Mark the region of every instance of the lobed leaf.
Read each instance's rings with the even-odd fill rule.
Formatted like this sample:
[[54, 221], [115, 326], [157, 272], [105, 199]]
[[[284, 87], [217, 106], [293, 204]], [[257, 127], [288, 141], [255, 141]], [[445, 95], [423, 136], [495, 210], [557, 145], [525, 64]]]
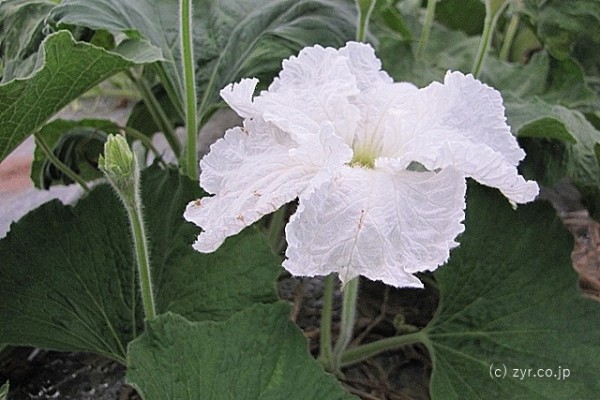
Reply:
[[148, 51], [147, 45], [137, 44], [134, 52], [128, 44], [127, 59], [123, 56], [83, 42], [76, 42], [68, 31], [60, 31], [47, 37], [38, 52], [36, 62], [37, 69], [25, 78], [15, 79], [0, 86], [0, 162], [26, 138], [38, 129], [52, 116], [70, 102], [100, 82], [118, 72], [140, 63], [155, 62], [159, 55], [156, 51]]
[[[0, 242], [0, 343], [32, 346], [58, 350], [95, 352], [124, 362], [127, 344], [139, 334], [143, 325], [140, 298], [137, 288], [136, 270], [127, 219], [123, 207], [108, 185], [101, 185], [74, 207], [63, 206], [57, 201], [49, 203], [32, 212], [11, 227], [11, 231]], [[269, 303], [276, 300], [275, 281], [279, 271], [279, 261], [271, 252], [259, 232], [248, 229], [225, 243], [217, 252], [206, 255], [194, 251], [191, 246], [197, 233], [192, 225], [184, 221], [182, 215], [188, 200], [202, 195], [196, 184], [172, 170], [165, 171], [153, 166], [143, 174], [142, 189], [158, 313], [170, 311], [179, 313], [191, 320], [224, 320], [234, 313], [256, 303]]]
[[289, 319], [290, 306], [283, 303], [257, 305], [242, 311], [219, 323], [209, 322], [192, 323], [180, 316], [171, 313], [164, 315], [149, 323], [147, 331], [129, 345], [127, 381], [135, 387], [145, 400], [194, 400], [198, 399], [275, 400], [283, 399], [294, 400], [317, 399], [338, 400], [355, 398], [343, 390], [339, 382], [331, 375], [325, 374], [321, 366], [308, 352], [306, 339], [298, 328]]
[[[480, 399], [501, 398], [522, 399], [595, 398], [600, 388], [596, 370], [589, 367], [600, 350], [600, 304], [582, 297], [576, 286], [577, 276], [571, 265], [572, 237], [564, 228], [552, 209], [546, 203], [521, 206], [515, 212], [496, 191], [472, 184], [467, 195], [466, 231], [460, 239], [461, 245], [454, 250], [448, 265], [434, 272], [440, 286], [440, 305], [427, 331], [434, 368], [431, 380], [431, 399]], [[514, 368], [527, 371], [528, 376], [514, 378]], [[506, 376], [497, 376], [496, 368], [500, 368], [503, 375], [506, 367]]]

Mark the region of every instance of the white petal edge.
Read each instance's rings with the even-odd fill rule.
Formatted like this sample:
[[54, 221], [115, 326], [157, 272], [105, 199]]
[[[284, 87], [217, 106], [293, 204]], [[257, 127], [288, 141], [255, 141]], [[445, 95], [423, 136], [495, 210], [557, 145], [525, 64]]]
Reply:
[[259, 81], [255, 78], [243, 79], [238, 83], [233, 83], [228, 85], [220, 91], [220, 95], [235, 112], [242, 118], [251, 118], [256, 116], [258, 112], [253, 103], [253, 96], [257, 85]]
[[381, 84], [389, 84], [394, 83], [392, 79], [386, 72], [381, 70], [381, 61], [376, 57], [374, 49], [368, 44], [350, 41], [344, 47], [339, 50], [339, 54], [347, 59], [347, 65], [349, 66], [351, 73], [355, 76], [359, 90], [364, 91], [371, 87]]
[[358, 110], [350, 102], [349, 98], [359, 93], [355, 78], [350, 71], [345, 58], [336, 49], [317, 46], [304, 48], [298, 55], [284, 61], [282, 71], [269, 87], [268, 91], [264, 91], [254, 99], [254, 104], [262, 117], [293, 136], [297, 141], [312, 140], [323, 124], [333, 123], [337, 134], [341, 137], [352, 134], [360, 117]]
[[327, 275], [332, 272], [337, 272], [343, 285], [354, 277], [361, 275], [373, 280], [379, 280], [396, 287], [423, 287], [422, 283], [412, 274], [419, 271], [432, 270], [447, 261], [451, 247], [458, 246], [454, 238], [464, 230], [462, 223], [464, 216], [466, 183], [463, 174], [450, 168], [439, 172], [415, 172], [398, 169], [393, 161], [379, 159], [376, 169], [344, 167], [338, 176], [319, 190], [301, 195], [298, 209], [286, 227], [288, 246], [283, 267], [296, 276]]
[[451, 167], [464, 172], [465, 176], [470, 177], [485, 185], [499, 189], [512, 204], [523, 204], [534, 200], [539, 192], [539, 187], [535, 181], [526, 181], [518, 172], [517, 168], [505, 159], [502, 154], [493, 150], [486, 145], [472, 142], [457, 135], [454, 139], [443, 139], [435, 135], [424, 135], [421, 139], [412, 144], [410, 149], [403, 158], [405, 164], [409, 161], [416, 161], [424, 165], [427, 169], [432, 170]]
[[301, 145], [296, 144], [268, 123], [259, 119], [245, 121], [245, 127], [232, 129], [211, 147], [211, 152], [201, 160], [202, 171], [200, 181], [202, 187], [214, 196], [200, 199], [189, 203], [184, 214], [185, 219], [199, 226], [203, 229], [193, 246], [197, 250], [203, 252], [211, 252], [216, 250], [226, 238], [238, 233], [244, 228], [296, 198], [304, 191], [327, 181], [335, 170], [349, 161], [352, 156], [351, 150], [334, 134], [332, 126], [325, 126], [315, 142]]
[[498, 188], [512, 203], [525, 203], [533, 200], [539, 192], [539, 187], [535, 182], [526, 180], [518, 174], [516, 166], [526, 153], [519, 147], [515, 137], [511, 134], [505, 118], [500, 93], [470, 76], [455, 72], [446, 74], [445, 84], [434, 83], [414, 93], [410, 100], [393, 112], [392, 125], [397, 127], [397, 132], [392, 146], [388, 146], [387, 155], [395, 155], [406, 164], [416, 160], [430, 170], [449, 167], [455, 168], [485, 185]]

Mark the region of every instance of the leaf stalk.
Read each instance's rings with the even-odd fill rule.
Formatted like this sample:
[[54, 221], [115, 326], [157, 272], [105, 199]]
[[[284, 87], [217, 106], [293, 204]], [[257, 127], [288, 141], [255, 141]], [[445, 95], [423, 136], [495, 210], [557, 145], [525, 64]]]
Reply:
[[197, 115], [196, 84], [193, 51], [192, 20], [192, 0], [180, 0], [180, 43], [181, 47], [184, 76], [185, 96], [186, 139], [184, 171], [192, 179], [197, 179], [199, 167], [198, 165], [197, 146], [198, 124]]
[[332, 346], [331, 331], [332, 319], [333, 299], [334, 293], [335, 275], [332, 273], [325, 278], [325, 286], [323, 296], [323, 307], [321, 316], [320, 337], [320, 352], [319, 359], [326, 371], [333, 371], [332, 356]]
[[427, 341], [426, 333], [424, 331], [421, 331], [408, 334], [381, 339], [373, 342], [348, 349], [342, 354], [341, 359], [340, 366], [343, 367], [351, 365], [367, 359], [383, 352], [397, 349], [404, 346], [417, 343], [426, 343]]
[[502, 46], [500, 51], [499, 58], [502, 61], [508, 61], [513, 42], [519, 27], [520, 21], [520, 16], [516, 11], [512, 16], [508, 26]]
[[430, 34], [432, 27], [433, 22], [435, 15], [435, 11], [438, 0], [428, 0], [427, 4], [425, 20], [419, 41], [417, 49], [417, 54], [416, 56], [417, 60], [422, 60], [424, 57], [426, 46], [429, 39]]
[[486, 16], [484, 22], [484, 27], [477, 54], [474, 61], [471, 71], [475, 78], [478, 78], [485, 58], [490, 47], [493, 33], [500, 17], [508, 5], [510, 1], [505, 1], [499, 6], [497, 10], [492, 10], [491, 0], [485, 0]]
[[359, 277], [356, 277], [347, 282], [343, 290], [342, 311], [339, 336], [333, 348], [332, 361], [332, 366], [333, 370], [336, 374], [341, 375], [341, 368], [342, 356], [352, 338], [356, 314], [356, 307], [359, 285]]
[[138, 78], [129, 71], [128, 75], [137, 86], [153, 121], [163, 133], [171, 149], [177, 158], [179, 158], [181, 154], [181, 147], [173, 126], [167, 115], [146, 81], [142, 78]]
[[356, 40], [359, 42], [364, 42], [367, 34], [369, 21], [372, 13], [376, 4], [377, 0], [356, 0], [356, 4], [358, 9], [358, 26]]

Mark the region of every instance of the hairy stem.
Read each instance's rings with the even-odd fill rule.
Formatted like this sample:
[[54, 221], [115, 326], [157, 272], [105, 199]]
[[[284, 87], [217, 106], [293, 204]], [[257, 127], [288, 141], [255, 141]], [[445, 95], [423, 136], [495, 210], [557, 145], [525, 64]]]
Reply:
[[198, 133], [197, 110], [196, 88], [192, 36], [192, 0], [180, 0], [180, 42], [181, 46], [184, 76], [185, 96], [186, 145], [185, 150], [185, 170], [187, 175], [192, 179], [197, 179], [198, 175], [197, 138]]
[[141, 296], [146, 319], [151, 320], [156, 317], [155, 304], [152, 289], [152, 285], [147, 238], [144, 227], [141, 196], [140, 195], [140, 170], [135, 154], [124, 137], [119, 135], [109, 135], [104, 147], [104, 154], [99, 157], [98, 165], [121, 200], [126, 210], [133, 239]]
[[138, 269], [141, 294], [145, 315], [147, 320], [151, 320], [156, 317], [156, 313], [152, 285], [148, 248], [141, 207], [140, 201], [136, 201], [137, 204], [126, 207], [128, 212], [134, 242], [136, 258]]

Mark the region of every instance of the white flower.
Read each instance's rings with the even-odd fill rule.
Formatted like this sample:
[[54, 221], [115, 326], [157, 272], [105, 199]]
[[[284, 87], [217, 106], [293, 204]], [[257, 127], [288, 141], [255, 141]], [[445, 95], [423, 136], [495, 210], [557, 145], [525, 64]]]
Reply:
[[382, 68], [370, 45], [351, 42], [339, 50], [317, 46], [303, 49], [298, 56], [284, 61], [282, 71], [267, 90], [253, 97], [257, 79], [246, 79], [222, 89], [221, 96], [244, 120], [244, 126], [234, 128], [212, 146], [209, 154], [201, 162], [200, 185], [213, 196], [189, 203], [184, 217], [203, 229], [193, 247], [200, 252], [213, 252], [228, 237], [298, 197], [300, 205], [286, 227], [288, 245], [284, 267], [294, 275], [309, 276], [338, 273], [342, 283], [360, 275], [398, 287], [423, 287], [413, 273], [434, 269], [448, 260], [450, 250], [457, 245], [456, 238], [463, 230], [466, 185], [465, 178], [471, 177], [483, 184], [498, 188], [513, 204], [532, 201], [538, 193], [537, 183], [523, 180], [515, 167], [525, 157], [506, 123], [501, 94], [472, 77], [458, 72], [447, 72], [443, 83], [433, 83], [421, 90], [409, 83], [394, 83]]

